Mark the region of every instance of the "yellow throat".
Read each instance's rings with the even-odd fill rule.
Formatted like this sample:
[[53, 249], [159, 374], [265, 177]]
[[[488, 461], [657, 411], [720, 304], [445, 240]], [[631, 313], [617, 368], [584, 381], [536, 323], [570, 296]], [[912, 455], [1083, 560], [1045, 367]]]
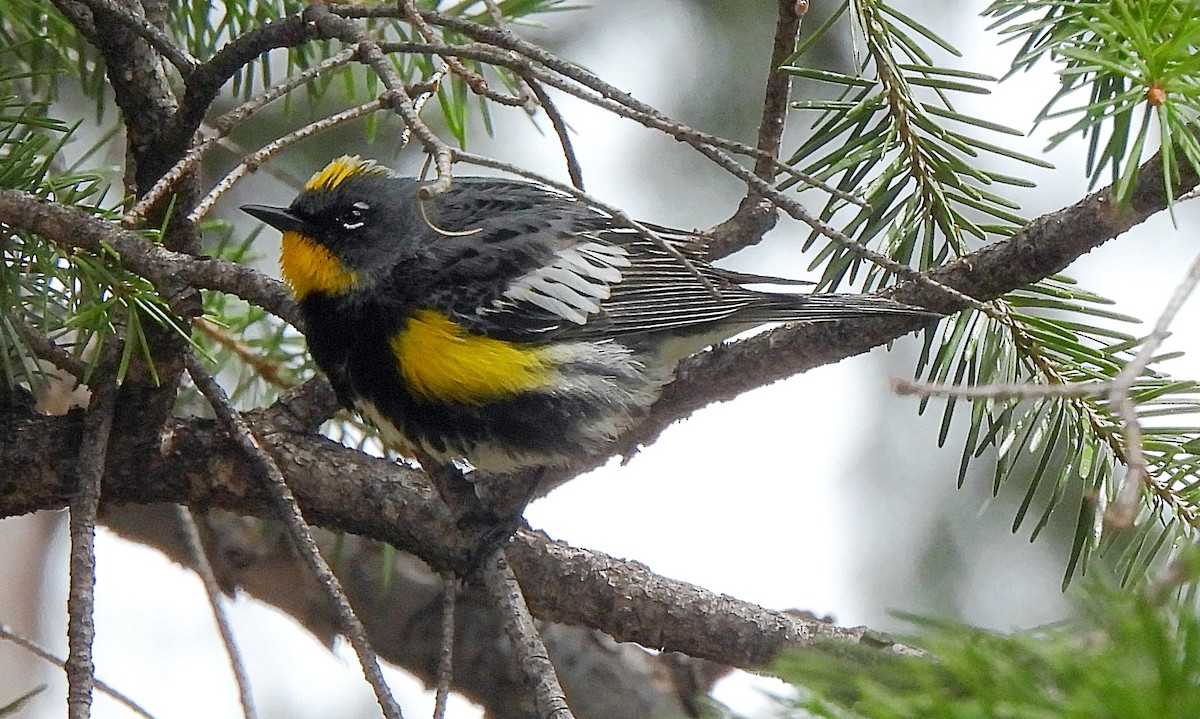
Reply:
[[357, 283], [358, 277], [354, 271], [345, 267], [327, 248], [298, 232], [290, 231], [282, 233], [282, 247], [280, 261], [282, 276], [298, 300], [314, 292], [335, 294], [347, 291]]
[[[314, 292], [337, 294], [351, 289], [359, 279], [355, 271], [342, 264], [332, 252], [309, 237], [294, 231], [283, 232], [280, 263], [283, 277], [298, 300]], [[390, 171], [384, 166], [357, 156], [342, 156], [332, 161], [324, 168], [313, 175], [303, 188], [308, 192], [333, 190], [350, 178], [360, 175], [389, 175]]]

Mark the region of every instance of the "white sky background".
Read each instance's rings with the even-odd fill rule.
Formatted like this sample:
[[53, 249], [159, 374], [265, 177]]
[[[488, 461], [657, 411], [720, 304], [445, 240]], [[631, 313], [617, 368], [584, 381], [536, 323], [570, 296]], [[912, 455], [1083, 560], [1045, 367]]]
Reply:
[[[944, 588], [913, 577], [934, 558], [919, 555], [925, 539], [936, 530], [953, 535], [961, 551], [947, 559], [970, 580], [950, 604], [968, 621], [1001, 628], [1039, 624], [1062, 616], [1068, 606], [1057, 590], [1065, 558], [1059, 548], [1008, 534], [1010, 507], [981, 508], [982, 488], [953, 489], [958, 453], [955, 439], [936, 449], [938, 410], [917, 422], [915, 401], [890, 394], [889, 377], [909, 375], [920, 340], [910, 337], [897, 343], [899, 358], [874, 353], [806, 373], [704, 411], [672, 428], [626, 466], [609, 466], [576, 480], [528, 508], [529, 522], [560, 540], [645, 562], [656, 572], [776, 608], [798, 608], [835, 616], [841, 624], [895, 628], [886, 610], [935, 611]], [[101, 678], [126, 691], [162, 718], [236, 716], [236, 696], [198, 580], [155, 553], [100, 533], [96, 658]], [[686, 227], [705, 227], [727, 218], [741, 190], [718, 173], [702, 173], [694, 152], [581, 103], [563, 101], [590, 192], [644, 220]], [[704, 72], [725, 41], [689, 15], [688, 3], [613, 1], [551, 20], [586, 24], [568, 55], [611, 83], [670, 113], [685, 105], [676, 93], [704, 85]], [[374, 702], [349, 651], [331, 654], [288, 619], [252, 601], [238, 599], [233, 615], [262, 715], [277, 716], [369, 716]], [[1152, 322], [1195, 252], [1197, 210], [1186, 206], [1177, 213], [1184, 231], [1174, 231], [1164, 215], [1077, 262], [1068, 271], [1090, 288], [1118, 300], [1120, 309]], [[945, 3], [946, 12], [930, 12], [930, 2], [906, 4], [968, 54], [957, 66], [1002, 75], [1014, 48], [996, 49], [981, 20], [959, 12], [959, 3]], [[960, 97], [960, 108], [1025, 130], [1055, 82], [1043, 68], [1004, 84], [991, 97]], [[560, 178], [565, 176], [552, 132], [539, 136], [517, 112], [496, 114], [503, 146], [473, 147]], [[1073, 150], [1054, 153], [1057, 172], [1019, 171], [1046, 184], [1020, 198], [1029, 217], [1074, 201], [1085, 191], [1081, 158]], [[730, 261], [743, 269], [802, 277], [809, 258], [797, 255], [802, 228], [783, 222], [766, 244]], [[51, 561], [52, 581], [44, 594], [50, 607], [65, 607], [66, 549], [62, 546]], [[28, 716], [61, 716], [62, 679], [49, 671], [40, 679], [55, 686]], [[761, 700], [733, 682], [718, 695], [746, 711]], [[61, 652], [66, 630], [60, 610], [42, 637]], [[94, 714], [100, 718], [129, 716], [102, 697]], [[1196, 363], [1185, 357], [1174, 369], [1181, 376], [1199, 376]], [[1194, 302], [1177, 322], [1181, 329], [1197, 327]], [[427, 709], [402, 696], [407, 716], [428, 716]], [[417, 683], [394, 672], [400, 693], [417, 692]], [[1049, 133], [1039, 132], [1023, 149], [1037, 155]], [[224, 217], [236, 217], [233, 200], [218, 210]], [[474, 709], [459, 706], [452, 717], [473, 717]], [[743, 101], [759, 107], [757, 94]]]

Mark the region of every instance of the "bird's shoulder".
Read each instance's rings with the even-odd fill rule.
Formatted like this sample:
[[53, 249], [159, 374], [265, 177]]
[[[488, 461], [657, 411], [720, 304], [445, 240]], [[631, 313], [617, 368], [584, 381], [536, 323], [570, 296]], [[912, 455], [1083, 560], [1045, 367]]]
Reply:
[[[424, 284], [427, 303], [472, 321], [504, 303], [504, 297], [528, 285], [541, 285], [555, 277], [575, 286], [604, 284], [620, 280], [611, 270], [625, 254], [605, 235], [613, 220], [573, 198], [538, 185], [516, 181], [484, 178], [457, 178], [449, 191], [426, 201], [423, 252], [417, 264], [421, 276], [409, 279]], [[412, 274], [415, 268], [398, 268], [401, 273]], [[534, 317], [533, 325], [545, 324], [542, 317]]]

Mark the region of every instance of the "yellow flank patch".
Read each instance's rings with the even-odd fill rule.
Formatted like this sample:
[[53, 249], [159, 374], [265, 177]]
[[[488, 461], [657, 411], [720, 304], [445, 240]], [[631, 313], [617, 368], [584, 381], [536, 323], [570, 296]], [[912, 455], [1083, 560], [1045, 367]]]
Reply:
[[387, 168], [372, 160], [365, 160], [358, 156], [345, 155], [333, 160], [324, 168], [313, 175], [303, 188], [308, 191], [333, 189], [349, 178], [360, 174], [379, 175], [385, 175], [390, 174]]
[[354, 271], [346, 268], [327, 248], [298, 232], [290, 231], [282, 233], [282, 248], [280, 261], [283, 278], [299, 300], [313, 292], [334, 294], [346, 291], [355, 285], [358, 279]]
[[554, 370], [547, 366], [538, 350], [522, 348], [511, 343], [468, 332], [461, 326], [437, 312], [428, 309], [417, 311], [402, 330], [391, 339], [391, 348], [400, 365], [403, 377], [410, 391], [429, 400], [476, 405], [510, 396], [545, 385], [554, 374]]

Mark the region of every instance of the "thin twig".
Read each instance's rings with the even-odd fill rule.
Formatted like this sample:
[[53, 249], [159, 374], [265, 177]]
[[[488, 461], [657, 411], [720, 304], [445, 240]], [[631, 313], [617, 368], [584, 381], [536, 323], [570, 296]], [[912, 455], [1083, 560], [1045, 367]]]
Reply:
[[84, 377], [87, 371], [87, 363], [71, 354], [56, 343], [52, 338], [32, 327], [16, 314], [11, 314], [6, 319], [25, 343], [39, 358], [52, 364], [59, 369], [73, 376], [78, 380]]
[[1130, 395], [1130, 390], [1147, 368], [1161, 345], [1170, 335], [1170, 327], [1183, 305], [1200, 282], [1200, 255], [1196, 255], [1184, 278], [1177, 287], [1158, 318], [1150, 335], [1145, 338], [1136, 356], [1127, 364], [1113, 381], [1109, 395], [1110, 401], [1117, 404], [1122, 423], [1122, 433], [1125, 445], [1125, 458], [1127, 473], [1124, 488], [1113, 511], [1117, 517], [1134, 515], [1139, 494], [1137, 490], [1151, 478], [1145, 457], [1140, 427], [1135, 405]]
[[584, 186], [581, 166], [574, 151], [565, 120], [552, 100], [541, 84], [531, 77], [522, 77], [545, 112], [559, 140], [572, 184], [580, 191], [584, 191]]
[[510, 568], [502, 550], [498, 550], [484, 567], [484, 584], [498, 604], [505, 630], [512, 642], [521, 669], [529, 686], [534, 692], [538, 716], [544, 719], [574, 719], [544, 643], [541, 639], [515, 576]]
[[[453, 56], [441, 56], [442, 60], [450, 69], [453, 73], [462, 77], [470, 89], [477, 94], [503, 105], [514, 106], [525, 106], [529, 101], [529, 97], [520, 95], [507, 95], [491, 89], [482, 75], [468, 68], [457, 58]], [[412, 0], [401, 0], [397, 4], [407, 20], [428, 43], [436, 42], [437, 38], [417, 9]]]
[[[64, 660], [58, 657], [34, 642], [16, 633], [8, 626], [0, 624], [0, 638], [11, 642], [44, 660], [61, 668], [65, 666]], [[156, 719], [153, 715], [130, 698], [99, 679], [94, 679], [95, 688], [113, 699], [144, 719]]]
[[207, 597], [238, 688], [239, 698], [245, 719], [257, 719], [248, 676], [225, 609], [223, 596], [204, 547], [191, 509], [181, 505], [175, 505], [176, 520], [182, 530], [185, 547], [192, 567], [202, 581]]
[[200, 201], [189, 215], [190, 222], [197, 222], [206, 215], [220, 198], [244, 175], [255, 170], [263, 162], [287, 148], [319, 132], [332, 128], [382, 109], [384, 105], [383, 98], [378, 98], [308, 124], [269, 143], [245, 158], [219, 181], [207, 195]]
[[[858, 196], [840, 189], [780, 161], [769, 154], [752, 146], [698, 130], [664, 115], [653, 108], [630, 100], [636, 107], [618, 101], [581, 81], [547, 68], [522, 56], [507, 55], [490, 45], [482, 44], [451, 45], [403, 42], [381, 43], [380, 47], [386, 52], [453, 54], [509, 68], [529, 80], [536, 80], [612, 113], [669, 135], [678, 141], [696, 147], [708, 145], [760, 160], [770, 161], [777, 173], [786, 174], [802, 182], [855, 205], [867, 208], [867, 203]], [[602, 90], [612, 87], [597, 81]]]
[[1110, 396], [1116, 405], [1117, 414], [1121, 420], [1121, 434], [1126, 472], [1115, 504], [1104, 509], [1105, 520], [1116, 526], [1130, 526], [1136, 517], [1142, 487], [1150, 485], [1151, 474], [1147, 465], [1144, 452], [1141, 429], [1135, 405], [1131, 400], [1126, 390], [1115, 390]]
[[779, 69], [794, 52], [800, 29], [800, 16], [796, 12], [795, 0], [777, 0], [777, 23], [768, 70], [762, 110], [758, 131], [757, 149], [765, 154], [758, 157], [754, 169], [755, 174], [771, 182], [777, 173], [774, 160], [778, 158], [784, 132], [791, 81], [791, 76]]
[[[254, 171], [273, 178], [286, 187], [293, 188], [299, 191], [307, 178], [287, 171], [277, 165], [268, 163], [260, 166]], [[254, 150], [230, 137], [219, 137], [217, 141], [217, 145], [235, 157], [240, 158], [250, 155]], [[212, 131], [209, 126], [202, 124], [206, 131]]]
[[[778, 173], [777, 167], [788, 108], [791, 77], [780, 68], [794, 52], [800, 29], [800, 18], [793, 0], [777, 0], [777, 21], [763, 96], [761, 116], [758, 128], [757, 149], [763, 154], [756, 158], [753, 173], [772, 184]], [[706, 233], [703, 249], [709, 259], [718, 259], [759, 241], [777, 224], [778, 214], [777, 207], [749, 186], [735, 212], [727, 219]]]
[[[533, 97], [534, 92], [526, 78], [518, 74], [514, 77], [518, 87], [518, 97], [524, 97], [526, 101], [525, 108], [532, 116], [536, 111], [536, 106]], [[494, 0], [483, 0], [494, 27], [506, 29], [507, 24], [501, 6]]]
[[453, 649], [456, 628], [455, 617], [460, 581], [456, 576], [444, 574], [443, 581], [442, 626], [436, 682], [435, 706], [432, 719], [444, 719], [453, 679]]
[[107, 0], [82, 0], [84, 4], [94, 12], [102, 12], [110, 14], [119, 19], [136, 34], [145, 40], [177, 69], [185, 79], [200, 65], [199, 61], [178, 45], [162, 30], [128, 8]]
[[502, 10], [494, 0], [484, 0], [484, 4], [493, 23], [497, 27], [504, 28], [505, 24]]
[[[423, 109], [428, 100], [432, 98], [437, 91], [445, 75], [449, 73], [449, 67], [443, 64], [422, 83], [427, 88], [412, 95], [412, 103], [414, 111], [419, 115]], [[412, 130], [409, 126], [405, 125], [401, 135], [399, 144], [401, 148], [407, 147], [412, 138]]]
[[84, 420], [84, 427], [77, 463], [76, 489], [70, 503], [69, 532], [71, 542], [68, 605], [68, 655], [65, 667], [68, 680], [68, 719], [86, 719], [90, 716], [93, 690], [95, 683], [92, 649], [95, 636], [94, 619], [96, 566], [94, 540], [100, 497], [116, 403], [116, 362], [122, 342], [111, 339], [105, 348], [90, 387], [92, 395]]
[[207, 335], [219, 344], [237, 355], [238, 359], [249, 366], [261, 377], [268, 382], [285, 389], [293, 387], [298, 383], [284, 377], [282, 371], [285, 365], [267, 359], [261, 352], [257, 352], [205, 317], [197, 317], [193, 323], [193, 328]]
[[1113, 385], [1109, 382], [1043, 384], [993, 384], [978, 386], [954, 385], [944, 385], [913, 381], [905, 379], [894, 379], [892, 383], [894, 392], [901, 395], [914, 395], [922, 398], [937, 397], [957, 397], [975, 399], [1016, 400], [1036, 399], [1054, 397], [1094, 397], [1107, 395]]
[[267, 88], [258, 95], [223, 115], [214, 122], [212, 133], [191, 149], [165, 174], [155, 184], [122, 218], [122, 222], [126, 227], [136, 226], [147, 211], [159, 201], [184, 176], [196, 168], [202, 158], [232, 132], [239, 124], [279, 98], [322, 74], [352, 61], [358, 49], [351, 47], [303, 71], [290, 76], [287, 80]]
[[262, 447], [241, 416], [231, 405], [223, 389], [201, 365], [195, 355], [189, 351], [185, 356], [185, 365], [195, 384], [213, 408], [217, 418], [268, 480], [276, 508], [300, 554], [324, 590], [333, 610], [340, 630], [356, 652], [365, 677], [374, 690], [377, 700], [387, 719], [403, 719], [403, 715], [381, 672], [377, 655], [371, 647], [362, 624], [353, 611], [339, 581], [321, 555], [293, 494], [274, 460]]

